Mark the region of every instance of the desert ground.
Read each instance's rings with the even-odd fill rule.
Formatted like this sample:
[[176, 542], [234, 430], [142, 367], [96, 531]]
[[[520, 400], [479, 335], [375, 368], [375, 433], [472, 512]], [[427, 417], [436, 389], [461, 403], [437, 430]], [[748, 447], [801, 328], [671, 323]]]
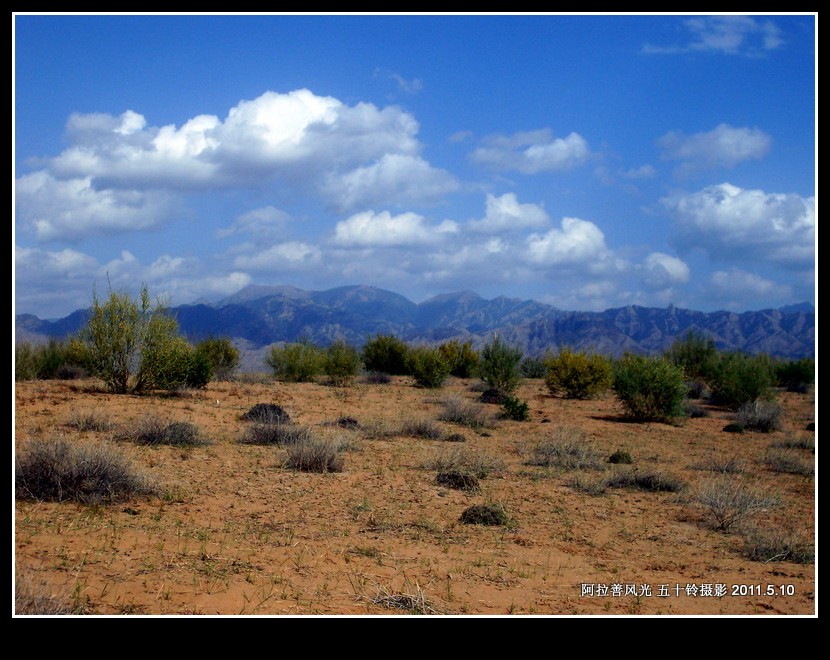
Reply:
[[[500, 406], [480, 404], [492, 421], [475, 428], [440, 420], [448, 396], [477, 404], [480, 394], [475, 380], [452, 379], [438, 390], [421, 389], [404, 376], [382, 385], [359, 379], [348, 388], [316, 383], [288, 384], [251, 376], [173, 395], [113, 395], [94, 380], [18, 382], [14, 394], [14, 442], [18, 454], [36, 439], [63, 439], [73, 444], [104, 445], [124, 455], [158, 490], [117, 503], [45, 502], [15, 497], [13, 574], [19, 591], [62, 606], [65, 613], [91, 615], [759, 615], [816, 615], [816, 563], [796, 563], [787, 552], [755, 560], [748, 555], [749, 527], [815, 543], [816, 476], [791, 473], [770, 460], [771, 452], [790, 456], [797, 466], [814, 465], [814, 395], [779, 392], [784, 428], [771, 433], [727, 433], [731, 412], [699, 402], [709, 414], [675, 424], [626, 422], [611, 391], [596, 400], [569, 400], [551, 396], [542, 380], [525, 379], [516, 394], [530, 405], [529, 421], [499, 419]], [[299, 472], [285, 465], [287, 447], [241, 443], [251, 423], [240, 418], [257, 403], [276, 403], [312, 435], [330, 439], [342, 448], [342, 472]], [[700, 493], [718, 483], [739, 484], [768, 495], [770, 504], [748, 512], [734, 525], [720, 531]], [[195, 446], [140, 445], [129, 434], [148, 420], [194, 423], [206, 442]], [[563, 437], [579, 439], [593, 454], [593, 464], [575, 469], [531, 464], [540, 445]], [[678, 487], [673, 493], [631, 487], [597, 489], [595, 484], [622, 471], [632, 474], [657, 473]], [[438, 483], [436, 475], [449, 466], [467, 466], [479, 475], [479, 490], [465, 491]], [[498, 525], [466, 524], [461, 514], [474, 504], [500, 504], [510, 519]], [[632, 464], [611, 464], [607, 459], [617, 451], [629, 453]], [[425, 437], [415, 429], [438, 427], [438, 438]], [[38, 613], [18, 606], [17, 614]]]

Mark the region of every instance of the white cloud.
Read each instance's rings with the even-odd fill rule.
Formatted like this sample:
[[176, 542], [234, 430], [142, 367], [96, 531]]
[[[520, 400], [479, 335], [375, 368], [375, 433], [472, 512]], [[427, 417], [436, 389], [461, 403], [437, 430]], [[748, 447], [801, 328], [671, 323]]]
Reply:
[[746, 260], [765, 261], [798, 268], [812, 268], [815, 260], [815, 197], [803, 198], [795, 194], [766, 193], [760, 190], [748, 190], [726, 183], [708, 187], [696, 193], [680, 194], [663, 198], [661, 202], [674, 219], [674, 242], [679, 250], [702, 248], [714, 256], [725, 260], [740, 261]]
[[536, 131], [517, 133], [511, 136], [496, 135], [486, 138], [483, 146], [476, 149], [471, 153], [470, 158], [474, 163], [484, 165], [500, 170], [513, 170], [528, 174], [533, 174], [545, 171], [561, 171], [583, 164], [590, 154], [587, 141], [574, 131], [564, 138], [554, 138], [549, 128]]
[[642, 48], [645, 54], [675, 54], [693, 52], [704, 52], [734, 55], [759, 56], [766, 52], [779, 48], [784, 43], [779, 27], [771, 20], [757, 20], [748, 16], [721, 16], [693, 17], [684, 21], [684, 26], [688, 31], [690, 40], [685, 43], [666, 46], [647, 44]]
[[91, 178], [64, 180], [58, 180], [45, 171], [39, 171], [17, 179], [15, 192], [16, 214], [25, 229], [32, 231], [40, 241], [77, 240], [90, 233], [103, 233], [107, 234], [151, 228], [160, 225], [168, 218], [173, 207], [171, 197], [164, 192], [125, 190], [100, 190], [95, 188]]
[[403, 154], [386, 154], [372, 164], [356, 168], [350, 172], [333, 173], [327, 176], [322, 187], [324, 194], [329, 198], [336, 209], [343, 212], [357, 208], [381, 204], [394, 204], [400, 206], [419, 201], [426, 202], [433, 202], [444, 195], [459, 189], [459, 183], [447, 171], [435, 168], [418, 156]]
[[648, 255], [643, 262], [644, 273], [643, 281], [646, 286], [652, 289], [664, 289], [674, 285], [688, 283], [690, 279], [690, 271], [688, 265], [680, 259], [664, 253], [655, 252]]
[[375, 70], [374, 75], [377, 78], [383, 78], [393, 80], [396, 84], [399, 90], [408, 94], [416, 94], [423, 90], [423, 84], [421, 80], [417, 78], [411, 79], [407, 79], [398, 73], [385, 69], [379, 68]]
[[217, 232], [217, 237], [224, 238], [239, 234], [252, 234], [259, 239], [275, 237], [283, 233], [291, 218], [287, 213], [270, 205], [252, 210], [236, 217], [230, 226]]
[[621, 172], [621, 176], [627, 179], [640, 180], [654, 178], [657, 173], [656, 169], [651, 165], [647, 164], [638, 168], [634, 168]]
[[714, 167], [733, 167], [742, 161], [762, 159], [769, 151], [772, 143], [771, 137], [760, 129], [754, 128], [736, 128], [726, 124], [720, 124], [714, 130], [693, 134], [688, 136], [680, 131], [673, 131], [666, 134], [658, 140], [658, 145], [664, 150], [663, 159], [682, 161], [678, 173], [682, 175]]
[[603, 232], [593, 222], [571, 217], [564, 217], [561, 222], [561, 228], [552, 228], [545, 234], [532, 234], [527, 239], [527, 256], [532, 263], [549, 266], [578, 266], [588, 269], [593, 269], [608, 261], [612, 255], [606, 246]]
[[335, 245], [364, 247], [373, 246], [405, 246], [433, 244], [445, 240], [459, 231], [458, 224], [448, 219], [437, 225], [427, 225], [423, 216], [409, 212], [394, 216], [387, 211], [376, 213], [372, 211], [366, 211], [354, 215], [336, 225], [333, 241]]
[[484, 219], [471, 221], [467, 224], [472, 230], [490, 233], [538, 227], [542, 227], [550, 223], [550, 218], [541, 206], [529, 203], [520, 204], [515, 193], [507, 193], [499, 197], [488, 193], [486, 199], [486, 210]]
[[248, 270], [274, 272], [284, 272], [301, 271], [320, 263], [322, 256], [321, 250], [317, 246], [299, 241], [290, 241], [274, 245], [264, 250], [248, 255], [239, 255], [234, 260], [234, 268]]
[[729, 309], [746, 309], [760, 304], [766, 307], [771, 307], [785, 302], [791, 299], [793, 293], [791, 287], [774, 282], [752, 273], [735, 268], [724, 271], [715, 271], [710, 278], [710, 294], [714, 302], [718, 301]]

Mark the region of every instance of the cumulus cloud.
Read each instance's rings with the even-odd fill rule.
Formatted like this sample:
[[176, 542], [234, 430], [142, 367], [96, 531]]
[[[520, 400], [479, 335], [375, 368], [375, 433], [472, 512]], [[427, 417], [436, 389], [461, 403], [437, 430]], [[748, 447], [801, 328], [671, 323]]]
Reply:
[[658, 140], [658, 145], [664, 150], [663, 159], [681, 161], [678, 174], [691, 174], [697, 171], [717, 167], [733, 167], [742, 161], [762, 159], [769, 151], [772, 143], [771, 137], [760, 129], [743, 127], [738, 128], [725, 124], [721, 124], [711, 131], [687, 135], [680, 131], [673, 131], [666, 134]]
[[476, 231], [490, 233], [546, 226], [550, 222], [550, 218], [541, 206], [529, 203], [521, 204], [514, 193], [507, 193], [498, 197], [488, 193], [486, 199], [486, 208], [485, 217], [479, 220], [473, 220], [468, 223], [469, 227]]
[[279, 181], [323, 198], [332, 207], [345, 211], [375, 203], [433, 202], [445, 194], [458, 189], [459, 184], [448, 172], [433, 167], [419, 155], [422, 146], [417, 139], [419, 124], [412, 115], [395, 106], [380, 108], [368, 103], [349, 104], [302, 89], [287, 93], [267, 92], [252, 100], [242, 100], [221, 119], [214, 115], [198, 115], [180, 125], [150, 126], [146, 118], [131, 109], [118, 116], [99, 113], [71, 115], [65, 131], [70, 144], [62, 153], [45, 161], [45, 168], [17, 180], [18, 216], [41, 240], [75, 237], [97, 232], [147, 228], [163, 221], [180, 192], [268, 186]]
[[646, 44], [641, 51], [647, 54], [674, 54], [694, 52], [714, 53], [755, 57], [778, 48], [784, 43], [780, 28], [771, 20], [760, 20], [747, 16], [732, 16], [714, 16], [690, 18], [682, 22], [689, 35], [689, 40], [684, 43], [665, 46]]
[[383, 203], [393, 203], [398, 206], [419, 201], [424, 202], [433, 202], [446, 194], [458, 189], [459, 185], [455, 178], [445, 170], [435, 168], [418, 156], [403, 154], [386, 154], [377, 161], [345, 173], [332, 173], [327, 176], [322, 189], [337, 210], [342, 212]]
[[657, 290], [664, 289], [679, 284], [689, 283], [690, 277], [690, 271], [688, 265], [680, 259], [664, 253], [655, 252], [648, 255], [643, 262], [644, 273], [643, 283], [651, 289]]
[[240, 234], [251, 234], [259, 238], [272, 238], [283, 233], [290, 220], [289, 214], [270, 205], [258, 208], [237, 216], [229, 227], [217, 231], [217, 237], [222, 238]]
[[711, 296], [730, 309], [745, 309], [757, 302], [771, 307], [774, 301], [785, 301], [791, 299], [793, 291], [789, 286], [780, 284], [762, 277], [757, 274], [734, 268], [724, 271], [716, 271], [710, 276]]
[[96, 189], [91, 178], [63, 180], [56, 179], [46, 171], [39, 171], [17, 179], [15, 200], [17, 217], [23, 221], [23, 228], [34, 233], [38, 240], [45, 241], [64, 240], [77, 240], [91, 233], [112, 234], [132, 230], [146, 229], [157, 226], [169, 218], [173, 205], [171, 197], [164, 192], [154, 191], [116, 190]]
[[484, 139], [483, 145], [472, 152], [470, 158], [472, 162], [499, 170], [514, 170], [526, 174], [533, 174], [545, 171], [561, 171], [583, 164], [590, 154], [587, 142], [583, 137], [574, 132], [563, 138], [554, 138], [549, 128], [536, 131], [516, 133], [510, 136], [496, 135]]
[[748, 190], [726, 183], [705, 188], [699, 192], [666, 197], [660, 200], [673, 218], [674, 242], [678, 250], [701, 248], [716, 258], [732, 260], [760, 260], [797, 268], [813, 268], [815, 256], [815, 197], [804, 198], [795, 194], [767, 193], [761, 190]]
[[458, 224], [450, 220], [446, 220], [436, 225], [427, 225], [423, 216], [409, 212], [394, 216], [387, 211], [376, 213], [372, 211], [366, 211], [354, 215], [336, 225], [333, 241], [334, 245], [363, 247], [380, 246], [400, 246], [427, 245], [440, 242], [459, 231]]
[[251, 254], [239, 255], [234, 260], [234, 267], [239, 269], [270, 272], [284, 272], [301, 271], [320, 263], [322, 256], [322, 252], [317, 246], [300, 241], [289, 241], [271, 246], [266, 249]]
[[531, 234], [527, 239], [527, 257], [531, 263], [548, 266], [578, 266], [587, 270], [593, 270], [607, 266], [612, 257], [611, 253], [606, 246], [603, 232], [593, 222], [571, 217], [564, 217], [561, 222], [561, 228], [553, 228], [544, 234]]

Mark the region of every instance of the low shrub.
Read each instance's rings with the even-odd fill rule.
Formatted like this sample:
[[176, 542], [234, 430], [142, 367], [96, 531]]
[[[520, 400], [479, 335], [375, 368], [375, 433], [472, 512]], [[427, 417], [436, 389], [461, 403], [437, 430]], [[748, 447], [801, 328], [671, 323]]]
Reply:
[[66, 425], [70, 427], [82, 432], [92, 431], [95, 432], [105, 432], [113, 430], [115, 426], [109, 417], [102, 412], [91, 410], [76, 410], [71, 415]]
[[436, 423], [431, 420], [422, 418], [410, 419], [403, 421], [400, 428], [401, 435], [411, 436], [420, 438], [437, 440], [442, 438], [444, 434], [442, 430]]
[[530, 457], [524, 463], [528, 465], [567, 470], [599, 470], [603, 468], [599, 453], [587, 445], [585, 433], [580, 429], [572, 427], [559, 427], [554, 430], [552, 438], [538, 443], [533, 446]]
[[460, 517], [460, 522], [464, 524], [473, 524], [491, 526], [501, 526], [508, 525], [511, 519], [503, 505], [499, 503], [486, 503], [472, 506], [464, 510]]
[[286, 424], [291, 422], [289, 415], [281, 406], [270, 403], [257, 403], [241, 416], [241, 420], [264, 424]]
[[608, 457], [608, 462], [614, 464], [632, 464], [633, 460], [631, 455], [629, 452], [622, 450], [617, 450]]
[[808, 451], [815, 454], [815, 441], [813, 437], [805, 436], [795, 437], [774, 442], [771, 446], [775, 448], [784, 449], [799, 449]]
[[321, 473], [342, 472], [344, 468], [344, 460], [339, 442], [326, 439], [308, 438], [302, 441], [291, 444], [288, 448], [288, 455], [284, 465], [288, 468], [299, 471]]
[[239, 442], [243, 444], [264, 445], [291, 445], [303, 443], [312, 436], [308, 427], [287, 423], [263, 424], [257, 423], [246, 428]]
[[436, 477], [436, 481], [439, 485], [458, 490], [469, 492], [480, 492], [480, 486], [479, 479], [474, 475], [461, 471], [453, 470], [451, 471], [439, 472]]
[[685, 488], [686, 484], [675, 476], [653, 471], [639, 471], [635, 469], [619, 472], [607, 478], [605, 482], [608, 488], [628, 488], [650, 492], [680, 492]]
[[595, 397], [607, 390], [612, 383], [610, 363], [607, 358], [594, 354], [578, 353], [563, 347], [557, 356], [548, 356], [545, 360], [546, 373], [545, 382], [551, 394], [573, 399], [586, 399]]
[[719, 477], [700, 487], [695, 500], [704, 508], [704, 512], [711, 527], [717, 530], [726, 532], [738, 528], [759, 514], [781, 503], [779, 498], [771, 496], [757, 486], [745, 484], [742, 480], [729, 477]]
[[502, 404], [504, 418], [516, 421], [527, 421], [529, 418], [529, 406], [527, 402], [519, 400], [517, 397], [512, 396], [508, 396]]
[[534, 357], [524, 357], [520, 363], [519, 368], [521, 376], [525, 378], [531, 378], [535, 379], [544, 378], [546, 374], [546, 369], [544, 361], [542, 358]]
[[85, 503], [104, 503], [125, 501], [135, 497], [157, 494], [157, 489], [124, 455], [108, 445], [75, 445], [63, 439], [37, 439], [28, 444], [16, 457], [15, 472], [15, 492], [17, 498], [44, 501], [75, 501]]
[[423, 464], [421, 468], [443, 472], [461, 472], [474, 475], [477, 479], [483, 479], [493, 473], [502, 472], [505, 468], [504, 461], [488, 452], [467, 450], [463, 448], [454, 448], [453, 450], [441, 452]]
[[674, 365], [664, 358], [639, 356], [628, 354], [616, 363], [613, 373], [613, 388], [623, 408], [625, 417], [640, 422], [654, 421], [665, 422], [684, 416], [685, 411], [683, 405], [687, 391], [682, 368]]
[[780, 430], [781, 426], [781, 416], [782, 412], [781, 407], [777, 402], [770, 400], [755, 400], [741, 404], [735, 415], [735, 422], [745, 428], [743, 429], [767, 433]]
[[466, 400], [459, 397], [449, 397], [443, 400], [443, 410], [439, 417], [440, 421], [446, 421], [478, 430], [492, 426], [492, 419], [483, 406]]
[[815, 559], [815, 549], [813, 543], [800, 534], [787, 530], [753, 528], [744, 534], [744, 541], [743, 554], [752, 561], [766, 562], [782, 561], [800, 564], [812, 564]]
[[209, 444], [207, 440], [202, 436], [197, 426], [189, 422], [166, 422], [156, 419], [145, 419], [135, 429], [128, 433], [128, 438], [137, 444], [146, 445], [197, 446]]
[[702, 406], [688, 399], [683, 404], [685, 416], [691, 419], [701, 418], [705, 418], [711, 415], [710, 411]]
[[815, 472], [815, 464], [804, 461], [798, 453], [791, 450], [774, 448], [767, 450], [765, 458], [765, 463], [769, 469], [781, 473], [793, 474], [808, 477], [812, 477]]
[[389, 373], [374, 371], [370, 371], [364, 375], [363, 382], [367, 384], [388, 384], [392, 382], [392, 378]]

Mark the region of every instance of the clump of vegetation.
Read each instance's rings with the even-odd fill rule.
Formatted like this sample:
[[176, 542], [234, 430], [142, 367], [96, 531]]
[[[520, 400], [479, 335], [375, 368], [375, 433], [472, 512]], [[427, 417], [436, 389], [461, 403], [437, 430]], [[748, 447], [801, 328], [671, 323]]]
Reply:
[[291, 422], [289, 414], [281, 406], [270, 403], [257, 403], [241, 416], [241, 420], [264, 424], [286, 424]]
[[171, 422], [167, 423], [157, 419], [153, 418], [143, 420], [133, 431], [129, 432], [127, 437], [137, 444], [146, 445], [197, 446], [209, 444], [207, 439], [203, 437], [196, 425], [189, 422]]
[[613, 374], [613, 387], [617, 397], [623, 407], [625, 417], [634, 421], [647, 422], [652, 421], [669, 422], [684, 415], [684, 403], [686, 392], [683, 370], [664, 358], [639, 356], [628, 354], [617, 362]]
[[618, 472], [611, 476], [607, 477], [605, 483], [608, 488], [630, 488], [650, 492], [681, 492], [687, 485], [681, 480], [671, 475], [653, 471], [639, 471], [635, 469]]
[[302, 341], [278, 346], [272, 346], [264, 362], [270, 367], [276, 380], [285, 382], [314, 382], [323, 371], [326, 356], [320, 348], [307, 341]]
[[704, 381], [695, 379], [690, 380], [686, 380], [685, 383], [687, 390], [687, 399], [696, 400], [708, 398], [710, 394], [708, 387]]
[[469, 378], [474, 376], [477, 372], [480, 356], [472, 347], [472, 342], [468, 341], [463, 343], [457, 340], [451, 340], [440, 345], [438, 349], [443, 359], [449, 366], [451, 375], [461, 378]]
[[291, 444], [288, 448], [288, 455], [284, 465], [288, 468], [299, 471], [321, 473], [342, 472], [344, 468], [344, 459], [342, 455], [342, 449], [339, 443], [331, 440], [309, 437], [301, 441]]
[[739, 457], [721, 458], [714, 457], [700, 463], [690, 466], [691, 469], [715, 472], [723, 474], [738, 474], [743, 472], [743, 467]]
[[266, 424], [256, 423], [246, 428], [239, 442], [243, 444], [266, 445], [291, 445], [303, 443], [312, 436], [308, 427], [296, 425], [291, 423], [270, 423]]
[[421, 466], [425, 469], [434, 470], [441, 472], [461, 472], [472, 475], [479, 479], [483, 479], [493, 473], [499, 472], [505, 469], [505, 464], [501, 459], [487, 452], [481, 451], [473, 451], [460, 448], [456, 448], [450, 451], [442, 452], [426, 462]]
[[330, 345], [326, 350], [323, 369], [332, 385], [341, 387], [349, 385], [358, 374], [361, 366], [360, 357], [356, 348], [339, 339]]
[[757, 400], [743, 403], [738, 409], [735, 415], [735, 422], [743, 427], [744, 429], [766, 433], [780, 430], [781, 426], [781, 417], [782, 411], [780, 406], [777, 402], [770, 400]]
[[211, 337], [198, 343], [195, 347], [195, 353], [202, 358], [209, 366], [214, 377], [219, 380], [230, 380], [240, 363], [240, 353], [228, 337], [215, 338]]
[[16, 574], [15, 579], [15, 596], [14, 615], [22, 616], [86, 615], [86, 608], [84, 603], [65, 594], [56, 594], [52, 588], [46, 583], [36, 584], [32, 578]]
[[495, 405], [503, 405], [504, 403], [511, 395], [503, 390], [494, 388], [487, 388], [482, 391], [478, 401], [483, 403]]
[[37, 345], [27, 342], [22, 343], [15, 346], [15, 381], [55, 379], [55, 378], [68, 380], [77, 374], [86, 374], [85, 370], [78, 364], [79, 356], [75, 355], [67, 343], [50, 337], [46, 344]]
[[336, 420], [335, 424], [341, 428], [348, 429], [357, 429], [361, 428], [359, 421], [355, 418], [348, 416], [342, 416]]
[[568, 482], [568, 485], [576, 490], [595, 497], [603, 495], [607, 492], [607, 483], [606, 478], [602, 476], [596, 477], [590, 477], [583, 473], [575, 473]]
[[42, 501], [75, 501], [85, 503], [105, 503], [125, 501], [135, 497], [157, 494], [157, 489], [144, 474], [137, 470], [125, 456], [108, 445], [76, 445], [60, 439], [37, 439], [28, 444], [16, 457], [15, 474], [15, 490], [17, 498]]
[[718, 352], [712, 339], [700, 333], [689, 331], [684, 337], [676, 340], [665, 355], [671, 363], [681, 368], [688, 379], [705, 380], [711, 375], [712, 371], [718, 360]]
[[710, 413], [709, 410], [698, 404], [688, 399], [684, 402], [684, 408], [685, 416], [692, 419], [709, 417]]
[[452, 470], [451, 471], [439, 472], [436, 477], [436, 482], [440, 485], [450, 488], [467, 492], [480, 492], [480, 486], [479, 479], [474, 475], [462, 471]]
[[799, 564], [812, 564], [815, 559], [815, 550], [814, 545], [800, 534], [787, 530], [760, 528], [755, 527], [744, 534], [744, 541], [743, 554], [752, 561], [766, 562], [783, 561]]
[[478, 430], [492, 426], [492, 420], [484, 407], [479, 404], [471, 402], [459, 397], [447, 397], [443, 402], [443, 410], [439, 417], [440, 421], [446, 421]]
[[782, 449], [799, 449], [808, 451], [815, 454], [815, 441], [813, 437], [805, 436], [801, 436], [799, 437], [789, 438], [772, 443], [772, 447]]
[[754, 356], [738, 353], [728, 353], [722, 355], [713, 367], [708, 381], [711, 391], [710, 398], [713, 403], [732, 409], [737, 409], [743, 404], [762, 399], [769, 399], [771, 395], [771, 388], [773, 384], [773, 367], [768, 357], [762, 355]]
[[516, 390], [521, 380], [519, 368], [523, 355], [520, 349], [512, 347], [502, 340], [499, 336], [495, 336], [489, 343], [485, 345], [480, 354], [479, 374], [489, 388], [502, 390], [509, 393]]
[[595, 354], [578, 353], [566, 348], [562, 348], [557, 356], [548, 356], [545, 360], [546, 373], [545, 382], [551, 394], [573, 399], [586, 399], [595, 397], [607, 390], [611, 384], [611, 366], [609, 360], [603, 356]]
[[542, 358], [529, 356], [524, 358], [523, 358], [519, 365], [520, 375], [525, 378], [544, 378], [547, 371], [544, 360]]
[[454, 442], [458, 443], [467, 441], [467, 437], [460, 433], [452, 433], [444, 436], [441, 439], [446, 442]]
[[394, 336], [379, 334], [367, 341], [362, 350], [362, 360], [365, 367], [368, 371], [380, 372], [392, 375], [409, 375], [409, 369], [408, 359], [409, 349], [405, 342]]
[[618, 449], [608, 457], [608, 462], [614, 464], [632, 464], [633, 460], [631, 454], [627, 451], [621, 450], [623, 449]]
[[513, 396], [507, 396], [502, 404], [503, 416], [507, 419], [518, 421], [527, 421], [529, 418], [529, 407], [528, 403]]
[[778, 386], [786, 388], [788, 392], [807, 393], [815, 381], [815, 362], [814, 358], [804, 358], [800, 360], [788, 361], [776, 365], [775, 370], [775, 377]]
[[528, 465], [567, 470], [603, 470], [600, 454], [590, 447], [587, 443], [584, 431], [574, 427], [558, 427], [554, 430], [552, 438], [535, 444], [532, 449], [530, 457], [524, 462]]
[[779, 498], [770, 496], [757, 486], [745, 484], [742, 480], [729, 477], [719, 477], [702, 486], [696, 496], [696, 501], [703, 507], [710, 526], [717, 530], [726, 532], [741, 526], [757, 515], [780, 504]]
[[464, 524], [472, 524], [492, 526], [504, 526], [510, 523], [511, 519], [503, 505], [497, 502], [488, 503], [475, 505], [468, 508], [463, 511], [460, 517], [460, 522]]
[[364, 375], [363, 382], [367, 384], [388, 384], [392, 382], [392, 378], [389, 373], [374, 371], [370, 371]]
[[420, 438], [437, 440], [442, 438], [444, 434], [442, 430], [436, 423], [431, 420], [423, 418], [405, 420], [401, 425], [400, 429], [400, 433], [407, 436], [411, 436]]
[[781, 473], [793, 474], [808, 477], [812, 477], [815, 472], [815, 468], [814, 464], [805, 462], [797, 453], [790, 450], [773, 448], [768, 450], [765, 457], [765, 463], [769, 469]]
[[66, 425], [70, 427], [82, 432], [90, 431], [97, 432], [105, 432], [113, 429], [115, 425], [108, 416], [101, 412], [92, 410], [75, 410]]
[[410, 349], [408, 359], [409, 370], [415, 379], [417, 385], [425, 388], [436, 389], [441, 387], [450, 374], [451, 368], [450, 363], [446, 361], [440, 349], [423, 346], [419, 346]]
[[134, 300], [125, 292], [111, 292], [107, 302], [101, 302], [95, 293], [88, 323], [71, 342], [69, 349], [76, 358], [75, 363], [80, 364], [93, 375], [102, 379], [107, 387], [115, 393], [142, 392], [158, 389], [175, 390], [183, 387], [194, 388], [204, 387], [212, 377], [210, 366], [204, 356], [196, 353], [193, 348], [179, 333], [178, 325], [162, 302], [151, 303], [147, 287], [143, 286], [138, 300]]
[[732, 422], [723, 427], [723, 431], [731, 433], [741, 434], [745, 432], [745, 427], [741, 424], [736, 422]]

